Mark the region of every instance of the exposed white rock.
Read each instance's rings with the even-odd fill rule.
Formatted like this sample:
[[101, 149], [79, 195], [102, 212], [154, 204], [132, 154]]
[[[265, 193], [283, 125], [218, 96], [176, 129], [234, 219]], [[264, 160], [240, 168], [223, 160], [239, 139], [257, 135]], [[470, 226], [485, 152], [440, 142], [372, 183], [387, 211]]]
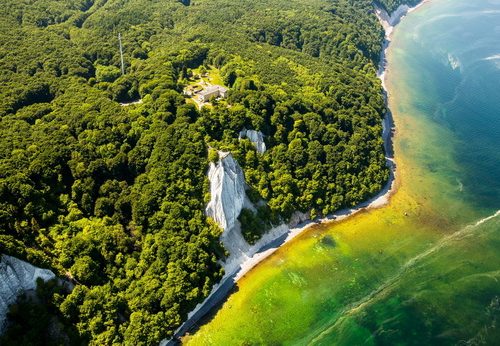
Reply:
[[375, 5], [375, 12], [380, 22], [386, 31], [386, 35], [390, 35], [393, 29], [408, 12], [411, 8], [406, 5], [400, 5], [393, 13], [389, 15], [386, 10], [379, 6]]
[[241, 263], [241, 259], [245, 257], [250, 247], [242, 235], [238, 218], [243, 207], [255, 210], [252, 204], [248, 199], [245, 192], [246, 185], [243, 172], [240, 166], [230, 153], [219, 152], [219, 161], [217, 164], [211, 163], [208, 173], [210, 184], [211, 199], [207, 206], [206, 211], [207, 216], [211, 217], [224, 230], [220, 238], [222, 243], [230, 255], [225, 261], [224, 266], [227, 272]]
[[[294, 227], [310, 219], [309, 213], [295, 212], [292, 216], [288, 225], [283, 224], [270, 231], [260, 239], [257, 243], [252, 246], [249, 245], [242, 235], [241, 228], [238, 218], [243, 208], [250, 209], [255, 212], [255, 207], [245, 194], [246, 184], [243, 172], [240, 166], [230, 153], [223, 152], [219, 152], [219, 160], [216, 164], [211, 162], [208, 174], [210, 186], [211, 199], [207, 206], [206, 211], [207, 216], [211, 217], [223, 230], [220, 240], [229, 254], [228, 258], [221, 264], [225, 267], [226, 275], [232, 275], [239, 269], [242, 263], [259, 251], [259, 249], [269, 243], [271, 239], [275, 239], [287, 233], [291, 227]], [[252, 130], [246, 131], [246, 135]]]
[[420, 3], [413, 7], [406, 5], [400, 5], [394, 12], [390, 14], [383, 8], [374, 3], [375, 13], [381, 24], [385, 30], [387, 38], [390, 36], [394, 28], [401, 20], [404, 17], [409, 13], [413, 11], [429, 0], [424, 0], [420, 2]]
[[2, 332], [5, 325], [6, 317], [10, 305], [16, 301], [18, 295], [25, 291], [36, 289], [36, 281], [39, 277], [45, 281], [55, 278], [55, 274], [49, 270], [36, 267], [26, 262], [7, 255], [0, 255], [0, 333]]
[[220, 160], [217, 164], [211, 163], [208, 173], [210, 184], [211, 199], [206, 209], [207, 216], [212, 217], [220, 226], [225, 231], [230, 230], [234, 225], [242, 209], [246, 195], [245, 190], [246, 185], [242, 169], [230, 153], [219, 152], [219, 156]]
[[240, 132], [239, 138], [247, 138], [252, 142], [255, 147], [257, 152], [261, 154], [265, 153], [266, 149], [266, 145], [264, 141], [264, 136], [261, 131], [251, 130], [247, 130], [245, 129]]

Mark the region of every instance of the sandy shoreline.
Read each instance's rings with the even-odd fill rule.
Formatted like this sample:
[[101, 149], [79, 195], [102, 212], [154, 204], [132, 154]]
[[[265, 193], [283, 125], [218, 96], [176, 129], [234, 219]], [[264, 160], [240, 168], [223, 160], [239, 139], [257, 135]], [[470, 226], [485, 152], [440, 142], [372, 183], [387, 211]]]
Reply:
[[[374, 197], [352, 208], [340, 210], [326, 217], [304, 222], [285, 232], [276, 236], [272, 231], [257, 243], [258, 248], [253, 255], [242, 262], [237, 269], [226, 273], [222, 280], [212, 288], [210, 295], [189, 314], [187, 319], [174, 334], [174, 339], [161, 341], [160, 345], [175, 345], [177, 340], [194, 327], [196, 323], [227, 297], [236, 283], [261, 262], [274, 253], [280, 248], [311, 228], [320, 224], [339, 222], [362, 211], [376, 209], [387, 205], [391, 196], [396, 190], [396, 166], [393, 155], [393, 146], [394, 124], [389, 108], [383, 120], [383, 136], [386, 155], [387, 165], [390, 170], [390, 177], [383, 189]], [[394, 28], [405, 16], [431, 0], [424, 0], [414, 7], [402, 6], [395, 11], [396, 17], [388, 16], [385, 11], [375, 7], [375, 13], [386, 33], [381, 54], [377, 75], [381, 80], [386, 103], [388, 107], [388, 93], [385, 82], [387, 67], [386, 54]]]

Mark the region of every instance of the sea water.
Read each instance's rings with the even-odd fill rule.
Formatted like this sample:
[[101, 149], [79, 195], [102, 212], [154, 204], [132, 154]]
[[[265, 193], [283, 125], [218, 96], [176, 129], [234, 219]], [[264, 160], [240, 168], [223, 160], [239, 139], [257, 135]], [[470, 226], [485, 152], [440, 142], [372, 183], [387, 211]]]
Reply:
[[499, 345], [500, 338], [500, 0], [433, 0], [405, 18], [396, 29], [388, 52], [389, 68], [387, 79], [389, 102], [396, 122], [395, 153], [397, 168], [395, 193], [386, 207], [360, 213], [344, 221], [316, 227], [286, 245], [239, 281], [236, 292], [191, 336], [184, 339], [186, 343], [196, 345], [303, 345], [307, 344], [330, 345]]

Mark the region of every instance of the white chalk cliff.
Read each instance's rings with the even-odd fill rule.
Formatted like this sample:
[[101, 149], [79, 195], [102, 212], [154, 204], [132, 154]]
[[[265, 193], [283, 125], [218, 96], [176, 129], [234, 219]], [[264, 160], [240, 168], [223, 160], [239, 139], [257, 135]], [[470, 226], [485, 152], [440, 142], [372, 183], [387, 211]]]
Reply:
[[206, 211], [207, 216], [211, 217], [223, 230], [220, 240], [230, 255], [224, 262], [224, 267], [227, 273], [234, 271], [241, 263], [243, 259], [247, 257], [250, 247], [242, 235], [240, 225], [238, 218], [243, 208], [255, 210], [245, 193], [246, 185], [243, 171], [237, 162], [230, 153], [219, 152], [219, 160], [216, 164], [211, 162], [208, 173], [208, 177], [210, 182], [210, 189], [211, 199], [207, 206]]
[[243, 262], [251, 257], [261, 249], [289, 231], [290, 227], [294, 227], [310, 218], [308, 213], [295, 212], [292, 217], [288, 225], [284, 224], [278, 226], [269, 231], [254, 245], [250, 246], [244, 238], [241, 232], [241, 227], [238, 218], [243, 208], [254, 210], [256, 209], [245, 194], [246, 184], [243, 171], [237, 162], [230, 153], [219, 152], [219, 160], [216, 164], [211, 162], [208, 174], [210, 186], [211, 199], [207, 206], [206, 211], [207, 216], [212, 218], [223, 230], [220, 240], [229, 254], [223, 264], [227, 275], [232, 275], [238, 270]]
[[210, 189], [211, 199], [206, 209], [207, 216], [212, 217], [225, 231], [231, 229], [234, 225], [243, 207], [245, 196], [245, 182], [242, 169], [230, 153], [219, 152], [220, 159], [217, 164], [211, 163], [209, 168], [208, 175], [210, 182]]
[[400, 5], [393, 13], [389, 15], [386, 10], [380, 7], [375, 4], [375, 13], [386, 32], [386, 35], [390, 35], [393, 29], [400, 21], [412, 8], [407, 5]]
[[36, 267], [26, 262], [10, 256], [4, 255], [0, 255], [0, 333], [2, 332], [5, 325], [7, 313], [10, 305], [16, 301], [18, 295], [19, 295], [25, 291], [36, 289], [36, 282], [39, 277], [45, 281], [55, 278], [55, 274], [49, 270]]
[[261, 154], [265, 153], [266, 149], [266, 145], [264, 141], [264, 136], [261, 131], [251, 130], [247, 130], [245, 129], [240, 132], [240, 138], [248, 138], [252, 143], [255, 147], [257, 152]]

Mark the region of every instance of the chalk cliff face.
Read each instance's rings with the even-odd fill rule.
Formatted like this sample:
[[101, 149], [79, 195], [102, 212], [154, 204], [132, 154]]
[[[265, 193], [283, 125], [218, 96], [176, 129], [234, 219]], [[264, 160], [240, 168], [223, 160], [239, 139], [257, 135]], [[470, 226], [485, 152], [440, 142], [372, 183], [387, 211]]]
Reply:
[[246, 195], [245, 192], [245, 182], [242, 169], [230, 153], [225, 153], [219, 152], [220, 161], [217, 164], [211, 163], [208, 174], [210, 182], [210, 187], [211, 199], [206, 209], [207, 216], [212, 217], [220, 226], [224, 231], [229, 230], [233, 227], [242, 209]]
[[390, 28], [392, 32], [392, 27], [396, 26], [405, 15], [410, 11], [411, 7], [404, 5], [400, 5], [393, 13], [389, 15], [384, 9], [376, 5], [375, 7], [376, 14], [380, 21], [386, 31]]
[[292, 217], [288, 225], [283, 224], [271, 230], [260, 239], [257, 243], [252, 246], [249, 245], [242, 235], [241, 228], [238, 218], [243, 208], [249, 209], [255, 211], [255, 207], [245, 194], [246, 184], [243, 172], [240, 166], [230, 153], [219, 152], [219, 160], [216, 164], [211, 162], [208, 174], [210, 186], [211, 199], [207, 206], [206, 211], [207, 216], [215, 220], [223, 230], [220, 240], [229, 253], [229, 257], [225, 259], [223, 264], [227, 275], [231, 275], [237, 270], [244, 261], [252, 256], [261, 248], [288, 232], [290, 228], [310, 219], [309, 213], [305, 213], [295, 212]]
[[242, 130], [240, 133], [240, 138], [247, 138], [252, 142], [256, 149], [256, 150], [259, 154], [263, 154], [266, 150], [266, 146], [262, 132], [254, 130]]
[[4, 255], [0, 255], [0, 334], [3, 330], [5, 323], [9, 305], [15, 302], [18, 295], [25, 291], [36, 289], [36, 281], [39, 277], [45, 281], [55, 278], [55, 274], [49, 270], [36, 267], [26, 262], [10, 256]]
[[[213, 287], [209, 296], [192, 311], [188, 315], [188, 320], [175, 332], [176, 336], [182, 335], [205, 313], [220, 301], [220, 297], [224, 297], [233, 283], [259, 262], [259, 255], [263, 255], [268, 251], [278, 247], [282, 244], [291, 232], [290, 225], [294, 226], [310, 218], [309, 214], [297, 212], [293, 215], [289, 225], [283, 223], [269, 230], [252, 246], [248, 244], [242, 235], [240, 223], [237, 219], [243, 207], [255, 211], [255, 207], [245, 194], [246, 185], [242, 169], [229, 153], [219, 152], [219, 160], [217, 164], [211, 163], [208, 174], [210, 185], [211, 199], [206, 209], [206, 214], [215, 220], [223, 230], [220, 240], [229, 254], [222, 264], [225, 271], [225, 275], [220, 282]], [[173, 340], [163, 340], [159, 346], [175, 344]], [[247, 136], [247, 129], [244, 134], [240, 134], [240, 138]]]
[[210, 164], [208, 175], [210, 182], [210, 187], [211, 199], [206, 209], [207, 216], [213, 218], [223, 230], [220, 240], [230, 255], [224, 262], [224, 267], [228, 274], [233, 272], [242, 262], [246, 257], [250, 247], [242, 235], [238, 216], [243, 208], [254, 209], [245, 192], [246, 185], [243, 172], [240, 166], [230, 153], [219, 152], [219, 162]]

